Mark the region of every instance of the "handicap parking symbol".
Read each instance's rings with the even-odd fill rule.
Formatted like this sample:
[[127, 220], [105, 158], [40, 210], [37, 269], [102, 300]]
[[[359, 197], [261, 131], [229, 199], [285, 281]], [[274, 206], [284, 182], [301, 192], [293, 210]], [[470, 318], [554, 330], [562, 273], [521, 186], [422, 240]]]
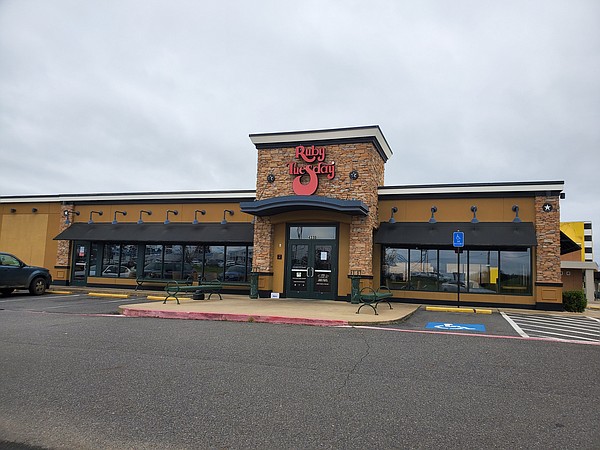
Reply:
[[431, 329], [451, 331], [470, 331], [485, 332], [486, 330], [485, 325], [481, 324], [460, 324], [440, 322], [429, 322], [426, 326], [427, 329]]

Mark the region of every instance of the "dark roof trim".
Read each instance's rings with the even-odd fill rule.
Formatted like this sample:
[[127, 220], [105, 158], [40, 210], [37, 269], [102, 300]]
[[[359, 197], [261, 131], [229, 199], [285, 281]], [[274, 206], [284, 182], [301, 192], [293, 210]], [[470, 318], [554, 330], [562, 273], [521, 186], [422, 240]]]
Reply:
[[229, 223], [222, 225], [218, 223], [206, 223], [192, 224], [172, 223], [168, 224], [156, 223], [120, 223], [116, 224], [106, 223], [75, 223], [54, 238], [56, 240], [72, 240], [134, 243], [138, 242], [151, 243], [213, 243], [236, 244], [253, 244], [253, 223]]
[[369, 209], [367, 205], [359, 200], [342, 200], [321, 196], [284, 196], [251, 202], [240, 202], [241, 211], [245, 213], [257, 216], [269, 216], [292, 211], [305, 210], [315, 210], [336, 212], [351, 215], [359, 215], [364, 216], [368, 215]]
[[427, 247], [453, 247], [453, 231], [464, 231], [465, 248], [488, 247], [529, 247], [537, 245], [537, 241], [533, 224], [529, 222], [514, 223], [510, 222], [475, 223], [465, 222], [438, 222], [433, 224], [427, 223], [387, 223], [381, 223], [375, 234], [374, 242], [379, 244]]

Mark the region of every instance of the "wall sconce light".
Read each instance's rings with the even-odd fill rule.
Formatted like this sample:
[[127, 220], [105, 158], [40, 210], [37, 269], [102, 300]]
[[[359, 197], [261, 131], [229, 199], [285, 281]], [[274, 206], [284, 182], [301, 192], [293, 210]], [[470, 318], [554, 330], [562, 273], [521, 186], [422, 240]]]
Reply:
[[226, 217], [226, 213], [230, 213], [228, 214], [232, 216], [234, 215], [234, 212], [231, 210], [225, 209], [223, 213], [223, 220], [221, 221], [221, 225], [223, 225], [227, 223]]
[[520, 223], [521, 221], [521, 219], [519, 217], [519, 206], [517, 205], [513, 205], [512, 207], [512, 211], [515, 212], [515, 218], [513, 219], [513, 223]]
[[171, 213], [176, 216], [178, 215], [178, 211], [176, 210], [167, 210], [166, 213], [166, 221], [165, 219], [164, 224], [168, 224], [170, 223], [169, 218], [169, 213]]
[[139, 219], [137, 223], [137, 224], [141, 224], [143, 223], [142, 216], [143, 213], [147, 214], [149, 216], [153, 215], [151, 210], [140, 210]]
[[98, 216], [102, 216], [103, 215], [103, 211], [90, 211], [89, 219], [88, 224], [93, 224], [92, 214], [98, 214]]
[[393, 223], [392, 224], [396, 222], [394, 216], [394, 214], [398, 212], [398, 208], [394, 206], [394, 207], [391, 208], [391, 216], [389, 220], [389, 223]]
[[432, 206], [431, 209], [431, 218], [429, 219], [429, 223], [433, 224], [437, 222], [434, 216], [434, 215], [437, 211], [437, 207], [436, 206]]
[[199, 214], [204, 215], [206, 214], [206, 211], [204, 210], [195, 210], [194, 213], [194, 219], [192, 223], [193, 224], [197, 224], [200, 222], [197, 219], [197, 213], [201, 213]]
[[79, 216], [80, 214], [80, 212], [79, 211], [75, 211], [65, 210], [63, 213], [66, 219], [65, 221], [65, 225], [70, 225], [71, 223], [69, 216]]
[[38, 208], [33, 207], [31, 211], [33, 212], [31, 213], [36, 213], [38, 212]]
[[116, 210], [114, 213], [114, 215], [112, 223], [113, 225], [118, 223], [116, 218], [117, 214], [118, 213], [123, 214], [121, 215], [126, 216], [127, 214], [127, 212], [125, 211]]
[[16, 213], [17, 210], [15, 208], [11, 208], [10, 211], [12, 213]]
[[471, 223], [479, 223], [479, 221], [476, 216], [477, 210], [477, 206], [471, 206], [471, 208], [470, 209], [473, 214], [473, 219], [472, 217]]

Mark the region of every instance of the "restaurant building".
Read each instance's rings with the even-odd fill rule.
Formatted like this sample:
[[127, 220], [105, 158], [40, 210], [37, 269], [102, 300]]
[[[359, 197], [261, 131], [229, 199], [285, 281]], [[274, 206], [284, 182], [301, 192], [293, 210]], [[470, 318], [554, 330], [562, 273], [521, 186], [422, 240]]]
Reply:
[[560, 201], [565, 183], [561, 181], [384, 186], [385, 165], [393, 152], [378, 126], [257, 134], [249, 135], [257, 151], [256, 190], [247, 190], [55, 195], [0, 197], [0, 250], [15, 254], [30, 263], [50, 267], [56, 284], [71, 285], [137, 287], [139, 278], [221, 280], [230, 292], [249, 292], [250, 273], [257, 274], [259, 295], [287, 298], [350, 300], [353, 282], [364, 286], [389, 286], [396, 301], [449, 304], [455, 302], [460, 289], [461, 304], [521, 306], [555, 309], [562, 308], [561, 249], [570, 240], [560, 233]]

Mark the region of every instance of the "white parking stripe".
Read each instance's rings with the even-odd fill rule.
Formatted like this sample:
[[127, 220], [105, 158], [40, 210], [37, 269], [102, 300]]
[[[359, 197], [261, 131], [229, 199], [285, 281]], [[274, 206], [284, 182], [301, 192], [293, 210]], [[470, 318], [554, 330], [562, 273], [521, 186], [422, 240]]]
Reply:
[[510, 317], [506, 314], [504, 312], [500, 312], [501, 314], [513, 328], [521, 337], [529, 337]]
[[555, 333], [548, 331], [544, 331], [542, 335], [536, 330], [524, 329], [523, 330], [528, 332], [531, 333], [537, 334], [536, 338], [537, 337], [546, 337], [546, 335], [559, 336], [561, 336], [565, 338], [570, 340], [575, 339], [590, 341], [595, 342], [600, 342], [600, 339], [596, 339], [588, 338], [582, 336], [578, 336], [559, 333]]
[[[597, 325], [593, 323], [585, 324], [583, 323], [576, 326], [573, 324], [565, 324], [540, 321], [530, 320], [525, 320], [521, 323], [530, 327], [564, 330], [565, 331], [576, 330], [579, 332], [586, 334], [590, 334], [600, 336], [600, 330]], [[521, 321], [519, 320], [514, 320], [518, 325]]]

